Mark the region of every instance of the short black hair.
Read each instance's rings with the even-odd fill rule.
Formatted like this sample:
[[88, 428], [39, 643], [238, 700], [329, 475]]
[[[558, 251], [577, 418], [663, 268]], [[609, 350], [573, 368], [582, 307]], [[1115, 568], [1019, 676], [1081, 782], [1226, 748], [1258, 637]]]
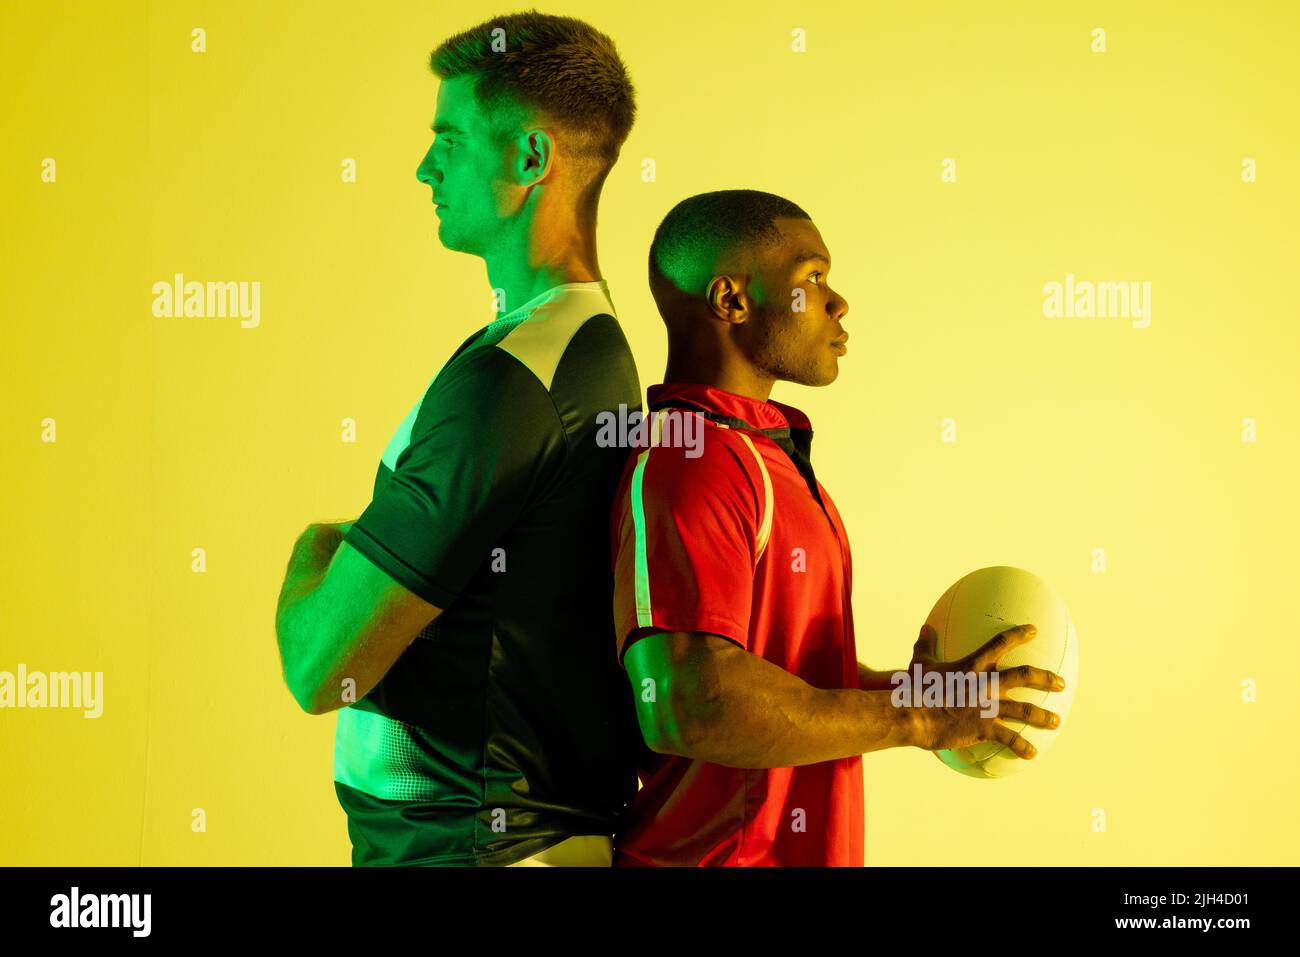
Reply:
[[475, 78], [474, 91], [480, 103], [491, 112], [507, 98], [527, 108], [539, 109], [578, 136], [580, 150], [608, 168], [614, 164], [636, 118], [635, 94], [628, 72], [611, 38], [580, 19], [546, 14], [534, 10], [490, 19], [443, 41], [429, 56], [430, 70], [443, 80], [466, 75]]
[[719, 259], [735, 249], [779, 240], [780, 234], [774, 223], [775, 218], [812, 219], [806, 212], [792, 201], [771, 193], [747, 189], [731, 189], [698, 194], [682, 200], [671, 209], [657, 228], [649, 252], [649, 269], [652, 286], [658, 275], [668, 280], [681, 292], [701, 296]]

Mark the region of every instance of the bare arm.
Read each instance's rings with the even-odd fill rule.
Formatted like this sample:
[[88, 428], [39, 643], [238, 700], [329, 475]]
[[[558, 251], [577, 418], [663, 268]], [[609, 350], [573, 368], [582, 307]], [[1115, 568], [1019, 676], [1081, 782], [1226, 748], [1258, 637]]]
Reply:
[[626, 651], [624, 663], [633, 685], [639, 724], [650, 749], [739, 768], [773, 768], [811, 764], [914, 743], [917, 721], [914, 709], [894, 707], [889, 690], [818, 689], [780, 667], [717, 635], [660, 631], [635, 641]]
[[382, 678], [420, 632], [442, 610], [408, 591], [342, 540], [352, 522], [310, 526], [295, 545], [277, 607], [276, 628], [283, 674], [290, 692], [303, 710], [312, 714], [325, 714], [364, 697]]

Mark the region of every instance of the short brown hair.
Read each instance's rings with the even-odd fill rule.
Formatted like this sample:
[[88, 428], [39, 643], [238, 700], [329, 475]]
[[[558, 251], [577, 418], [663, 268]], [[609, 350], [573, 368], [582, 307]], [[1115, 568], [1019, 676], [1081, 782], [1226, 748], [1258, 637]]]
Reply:
[[574, 134], [576, 151], [598, 161], [605, 169], [614, 164], [635, 118], [635, 93], [626, 69], [611, 39], [585, 22], [571, 17], [544, 14], [534, 10], [491, 19], [445, 40], [429, 57], [430, 70], [442, 80], [467, 75], [476, 76], [475, 91], [480, 103], [489, 110], [506, 99], [540, 111]]

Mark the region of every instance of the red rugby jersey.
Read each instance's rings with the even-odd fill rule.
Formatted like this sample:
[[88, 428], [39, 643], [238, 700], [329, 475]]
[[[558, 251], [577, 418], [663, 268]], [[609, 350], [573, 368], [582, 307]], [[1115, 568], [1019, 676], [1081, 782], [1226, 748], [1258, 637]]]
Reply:
[[[628, 635], [640, 628], [717, 634], [822, 689], [858, 688], [857, 659], [851, 615], [851, 560], [847, 535], [833, 502], [813, 474], [809, 458], [812, 429], [804, 413], [780, 402], [755, 400], [706, 385], [673, 383], [649, 387], [647, 415], [663, 443], [631, 451], [612, 506], [611, 529], [618, 655], [621, 664]], [[631, 803], [616, 842], [615, 865], [863, 865], [865, 818], [861, 756], [790, 768], [741, 769], [644, 750], [639, 773], [643, 786]], [[690, 431], [673, 432], [685, 424], [684, 416], [696, 416], [697, 448], [689, 448]]]

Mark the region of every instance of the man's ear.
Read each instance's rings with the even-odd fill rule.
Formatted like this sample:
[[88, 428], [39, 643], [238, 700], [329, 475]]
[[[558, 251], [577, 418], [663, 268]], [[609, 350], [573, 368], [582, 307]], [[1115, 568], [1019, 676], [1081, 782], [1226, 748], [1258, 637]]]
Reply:
[[535, 128], [522, 132], [516, 142], [516, 154], [513, 172], [519, 185], [525, 187], [534, 185], [542, 181], [549, 173], [554, 160], [555, 143], [550, 133], [544, 129]]
[[720, 275], [713, 277], [706, 291], [705, 298], [710, 310], [716, 317], [729, 324], [738, 325], [748, 320], [751, 307], [748, 286], [749, 276], [742, 274], [736, 275]]

